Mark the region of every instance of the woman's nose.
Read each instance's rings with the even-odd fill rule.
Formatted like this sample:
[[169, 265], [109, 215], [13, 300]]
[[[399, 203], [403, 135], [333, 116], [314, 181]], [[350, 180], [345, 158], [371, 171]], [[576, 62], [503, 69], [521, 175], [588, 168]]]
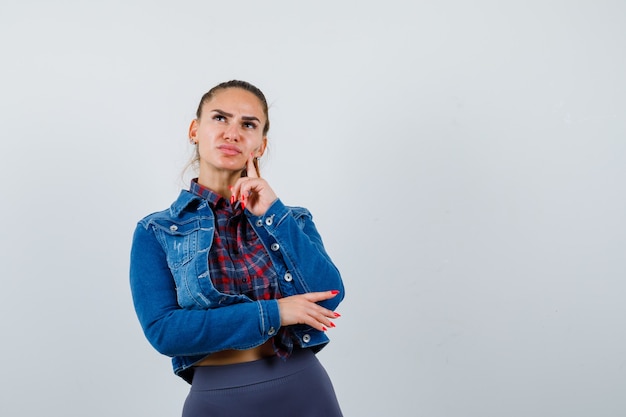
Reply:
[[238, 127], [234, 124], [230, 124], [226, 129], [224, 136], [225, 138], [230, 140], [237, 141], [239, 140], [239, 131]]

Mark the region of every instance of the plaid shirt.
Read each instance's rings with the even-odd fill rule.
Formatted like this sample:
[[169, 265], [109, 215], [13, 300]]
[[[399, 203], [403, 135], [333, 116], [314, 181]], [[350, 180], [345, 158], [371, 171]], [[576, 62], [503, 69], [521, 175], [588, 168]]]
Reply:
[[[192, 179], [190, 187], [190, 191], [206, 200], [214, 212], [215, 220], [215, 229], [213, 241], [208, 257], [210, 277], [215, 288], [222, 293], [247, 295], [251, 300], [261, 300], [278, 299], [282, 297], [278, 284], [278, 277], [270, 257], [259, 237], [249, 223], [238, 201], [233, 206], [225, 199], [213, 191], [199, 184], [196, 179]], [[289, 334], [288, 328], [281, 328], [274, 340], [274, 347], [278, 355], [282, 357], [289, 355], [293, 348], [293, 340]]]

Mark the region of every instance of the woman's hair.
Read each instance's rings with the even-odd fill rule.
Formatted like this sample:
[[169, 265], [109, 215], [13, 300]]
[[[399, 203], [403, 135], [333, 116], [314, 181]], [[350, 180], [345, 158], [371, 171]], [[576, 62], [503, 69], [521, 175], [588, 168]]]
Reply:
[[[196, 111], [196, 117], [199, 121], [202, 115], [202, 109], [205, 103], [212, 99], [216, 92], [231, 88], [239, 88], [254, 94], [260, 101], [266, 120], [263, 129], [263, 136], [266, 136], [270, 125], [268, 107], [266, 99], [262, 91], [255, 86], [245, 81], [237, 80], [230, 80], [216, 85], [203, 95]], [[200, 159], [199, 151], [196, 145], [193, 157], [184, 170], [191, 168], [197, 169]], [[254, 163], [258, 175], [259, 173], [259, 169], [258, 160], [255, 158]], [[247, 176], [246, 171], [244, 170], [241, 176]]]

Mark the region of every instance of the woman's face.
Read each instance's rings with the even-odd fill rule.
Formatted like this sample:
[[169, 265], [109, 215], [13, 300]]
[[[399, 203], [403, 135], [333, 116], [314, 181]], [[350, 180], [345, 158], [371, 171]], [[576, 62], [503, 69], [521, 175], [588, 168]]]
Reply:
[[263, 133], [263, 129], [267, 120], [260, 100], [252, 93], [240, 88], [219, 89], [209, 101], [205, 102], [202, 107], [201, 118], [193, 120], [189, 129], [189, 136], [191, 140], [198, 143], [198, 150], [200, 158], [200, 176], [204, 177], [222, 171], [238, 172], [245, 168], [247, 161], [251, 154], [256, 157], [261, 156], [265, 149], [267, 140]]

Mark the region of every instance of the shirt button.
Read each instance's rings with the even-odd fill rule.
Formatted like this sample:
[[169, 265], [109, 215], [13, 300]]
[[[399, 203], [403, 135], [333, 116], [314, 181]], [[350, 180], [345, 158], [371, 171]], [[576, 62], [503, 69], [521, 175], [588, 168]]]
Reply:
[[265, 223], [267, 226], [271, 226], [273, 223], [273, 216], [266, 218]]
[[287, 282], [291, 282], [293, 278], [292, 276], [293, 275], [288, 272], [284, 275], [284, 280]]
[[256, 221], [256, 225], [259, 227], [260, 227], [264, 224], [263, 223], [261, 219], [259, 219]]
[[179, 230], [178, 229], [178, 226], [176, 225], [171, 225], [169, 229], [174, 232], [175, 231]]
[[272, 336], [273, 335], [277, 332], [276, 331], [273, 327], [271, 327], [268, 332], [268, 335]]
[[273, 243], [270, 247], [271, 250], [274, 251], [278, 251], [280, 247], [281, 246], [277, 243]]
[[304, 343], [306, 343], [310, 342], [311, 338], [309, 334], [305, 334], [302, 339]]

